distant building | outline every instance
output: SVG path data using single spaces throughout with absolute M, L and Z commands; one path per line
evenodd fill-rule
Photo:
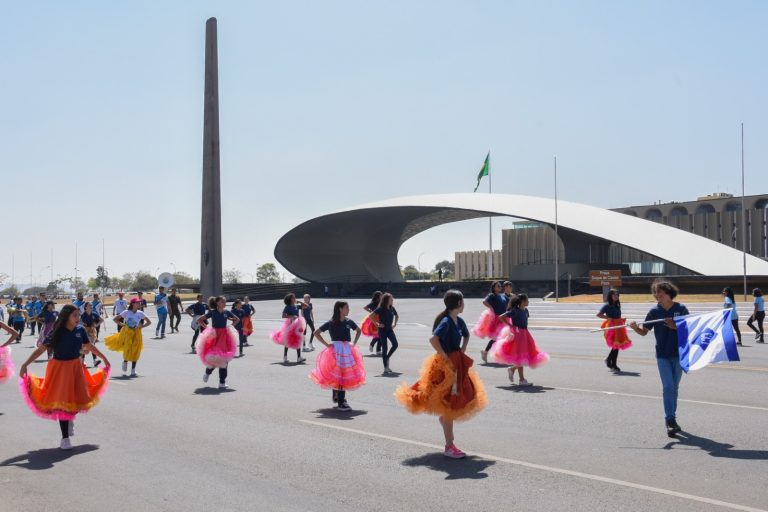
M 455 280 L 488 279 L 488 250 L 483 251 L 474 251 L 456 252 L 454 261 L 455 267 Z M 505 275 L 502 267 L 502 251 L 498 250 L 494 250 L 492 255 L 493 259 L 493 271 L 494 276 L 501 276 Z

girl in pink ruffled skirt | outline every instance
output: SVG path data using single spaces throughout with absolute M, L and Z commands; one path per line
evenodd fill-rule
M 501 317 L 507 323 L 507 327 L 503 329 L 494 347 L 494 357 L 497 362 L 511 365 L 508 369 L 509 380 L 513 383 L 515 370 L 519 371 L 519 386 L 531 386 L 532 384 L 525 379 L 523 367 L 537 368 L 549 361 L 549 356 L 546 352 L 540 351 L 528 329 L 528 323 L 529 313 L 527 309 L 529 301 L 527 294 L 513 295 L 509 302 L 508 309 Z

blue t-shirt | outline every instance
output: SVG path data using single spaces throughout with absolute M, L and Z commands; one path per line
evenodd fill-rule
M 354 321 L 348 318 L 336 323 L 332 320 L 326 322 L 318 329 L 323 332 L 329 331 L 330 335 L 332 341 L 351 341 L 351 330 L 357 330 L 358 327 Z
M 373 312 L 374 314 L 378 315 L 379 319 L 379 323 L 383 324 L 385 329 L 393 329 L 394 317 L 397 316 L 397 312 L 394 307 L 386 308 L 377 307 Z
M 489 294 L 485 299 L 491 306 L 494 312 L 497 316 L 502 314 L 506 311 L 508 302 L 507 296 L 502 293 L 500 294 Z
M 85 301 L 84 300 L 76 299 L 74 300 L 73 301 L 73 305 L 74 305 L 79 309 L 82 314 L 84 310 Z
M 294 316 L 298 317 L 299 315 L 299 311 L 296 305 L 287 305 L 284 307 L 283 314 L 282 312 L 283 317 L 287 317 Z
M 82 324 L 88 327 L 92 326 L 100 321 L 100 316 L 94 313 L 89 314 L 87 313 L 83 313 L 80 318 Z
M 154 303 L 156 307 L 156 311 L 159 312 L 167 313 L 168 309 L 167 308 L 167 295 L 163 293 L 160 293 L 155 296 Z
M 308 304 L 304 303 L 302 305 L 302 314 L 304 318 L 307 322 L 312 320 L 312 316 L 313 304 L 311 303 Z
M 38 300 L 36 300 L 34 304 L 34 314 L 39 316 L 42 312 L 43 308 L 44 305 L 42 301 Z
M 55 345 L 53 352 L 54 359 L 59 360 L 70 360 L 79 358 L 82 345 L 90 343 L 84 328 L 79 326 L 70 331 L 65 328 L 61 337 Z M 53 346 L 53 341 L 51 335 L 44 341 L 44 345 L 49 346 Z
M 204 303 L 196 302 L 188 307 L 187 309 L 192 311 L 192 315 L 198 316 L 205 315 L 208 310 L 208 306 Z
M 653 329 L 656 340 L 656 358 L 664 358 L 679 357 L 677 330 L 671 329 L 662 322 L 658 322 L 651 324 L 642 324 L 647 329 Z M 669 310 L 664 310 L 659 304 L 648 312 L 645 322 L 662 319 L 671 318 L 690 314 L 685 306 L 675 302 Z
M 622 319 L 621 312 L 621 308 L 612 304 L 606 304 L 600 309 L 599 313 L 605 314 L 608 318 L 613 319 Z
M 732 318 L 731 316 L 732 321 L 736 321 L 738 320 L 738 316 L 735 303 L 734 300 L 729 297 L 725 297 L 724 300 L 723 308 L 726 309 L 732 309 Z
M 21 304 L 11 303 L 8 307 L 16 310 L 15 314 L 9 312 L 9 321 L 19 322 L 24 320 L 24 316 L 22 312 L 24 308 Z
M 453 322 L 450 316 L 445 316 L 440 322 L 433 332 L 433 336 L 438 336 L 442 349 L 447 353 L 455 352 L 461 350 L 462 341 L 464 337 L 469 337 L 469 332 L 465 322 L 461 317 L 457 317 L 457 322 Z
M 56 318 L 57 318 L 58 314 L 56 311 L 50 312 L 52 311 L 44 311 L 41 315 L 43 320 L 46 324 L 55 322 Z
M 765 310 L 765 305 L 764 298 L 763 296 L 759 296 L 754 298 L 754 303 L 758 312 L 764 312 Z
M 220 312 L 217 310 L 213 310 L 215 311 L 210 311 L 205 314 L 205 318 L 211 319 L 213 328 L 227 328 L 227 320 L 236 316 L 231 312 L 227 310 Z
M 93 312 L 98 315 L 101 316 L 103 308 L 103 303 L 99 300 L 94 300 L 90 303 L 92 304 Z
M 254 307 L 250 304 L 243 304 L 242 306 L 243 312 L 244 310 L 247 316 L 248 316 L 252 315 L 255 311 Z
M 513 326 L 523 329 L 527 329 L 528 325 L 529 312 L 526 308 L 525 310 L 518 308 L 513 308 L 506 313 L 507 317 L 511 320 Z
M 28 302 L 27 302 L 24 308 L 27 312 L 30 317 L 34 316 L 35 314 L 35 303 L 34 301 L 30 301 Z
M 240 320 L 235 326 L 235 327 L 238 331 L 243 329 L 241 328 L 243 328 L 242 320 L 247 314 L 244 309 L 240 308 L 242 309 L 232 309 L 231 311 L 232 315 L 236 317 Z

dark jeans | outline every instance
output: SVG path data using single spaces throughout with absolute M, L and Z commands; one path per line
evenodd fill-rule
M 62 438 L 69 438 L 69 421 L 63 420 L 59 420 L 59 424 L 62 436 Z
M 171 310 L 170 315 L 170 320 L 169 322 L 171 330 L 177 330 L 178 332 L 178 327 L 181 321 L 181 313 L 178 311 Z M 175 324 L 174 322 L 175 319 Z
M 15 320 L 12 325 L 13 329 L 17 331 L 19 334 L 19 341 L 23 333 L 26 325 L 24 320 Z
M 763 341 L 763 322 L 765 318 L 765 311 L 757 311 L 751 316 L 747 322 L 747 326 L 749 327 L 757 333 L 760 334 L 760 340 Z M 756 319 L 758 326 L 759 330 L 753 326 Z
M 382 349 L 382 345 L 381 342 L 380 337 L 374 337 L 371 341 L 370 345 L 371 349 L 375 344 L 376 346 L 376 354 L 381 353 Z
M 739 321 L 737 320 L 732 320 L 732 325 L 735 332 L 737 336 L 738 341 L 740 344 L 742 340 L 740 330 L 738 325 Z
M 389 360 L 398 347 L 398 342 L 395 334 L 392 329 L 385 328 L 379 330 L 380 341 L 382 348 L 382 355 L 383 363 L 385 368 L 389 368 Z M 388 341 L 392 342 L 392 347 L 388 351 Z
M 341 405 L 345 400 L 346 391 L 344 390 L 335 390 L 334 388 L 333 393 L 333 401 L 338 404 Z
M 226 379 L 227 377 L 228 371 L 226 367 L 222 368 L 219 368 L 219 380 L 220 384 L 225 384 Z M 215 368 L 206 368 L 205 373 L 210 376 L 213 372 Z
M 34 321 L 29 324 L 30 328 L 30 335 L 34 335 L 35 333 L 35 328 L 38 322 Z
M 304 331 L 304 335 L 306 335 L 308 329 L 310 333 L 310 339 L 309 343 L 312 344 L 314 335 L 315 327 L 314 322 L 311 320 L 306 320 L 305 318 L 306 322 L 306 326 Z M 302 345 L 303 344 L 304 345 L 306 341 L 304 338 Z

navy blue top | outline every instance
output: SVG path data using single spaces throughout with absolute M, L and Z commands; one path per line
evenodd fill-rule
M 442 349 L 447 353 L 455 352 L 461 350 L 462 341 L 464 337 L 469 337 L 469 332 L 465 322 L 461 317 L 457 317 L 457 322 L 453 322 L 450 316 L 445 316 L 440 322 L 433 332 L 433 336 L 438 336 Z
M 528 325 L 529 312 L 526 308 L 525 310 L 518 308 L 513 308 L 505 314 L 511 321 L 513 326 L 523 329 L 527 329 Z
M 254 307 L 250 304 L 243 304 L 242 307 L 243 311 L 245 311 L 246 315 L 249 316 L 253 313 L 255 312 L 255 311 Z
M 621 311 L 620 307 L 610 304 L 606 304 L 600 309 L 599 313 L 605 314 L 608 318 L 613 319 L 618 319 L 622 318 Z
M 90 343 L 84 328 L 79 326 L 70 331 L 65 328 L 61 337 L 54 347 L 53 354 L 54 359 L 59 360 L 71 360 L 79 358 L 82 345 Z M 52 346 L 52 336 L 48 336 L 43 344 L 47 346 Z
M 218 310 L 213 310 L 215 311 L 210 311 L 205 314 L 205 319 L 211 319 L 213 328 L 223 328 L 227 327 L 227 320 L 236 316 L 231 312 L 227 310 L 223 312 L 219 312 Z
M 99 322 L 100 318 L 98 314 L 93 313 L 89 314 L 87 313 L 83 313 L 80 318 L 83 325 L 90 327 Z
M 354 321 L 348 318 L 340 322 L 335 322 L 332 320 L 326 322 L 318 329 L 323 332 L 329 331 L 330 335 L 332 341 L 351 341 L 351 330 L 355 330 L 359 328 Z
M 393 329 L 394 318 L 397 314 L 396 308 L 392 307 L 386 309 L 378 307 L 372 312 L 379 316 L 379 323 L 383 324 L 385 329 Z
M 56 319 L 58 315 L 59 314 L 55 311 L 51 312 L 49 311 L 43 311 L 42 316 L 44 323 L 50 323 L 55 322 Z
M 507 307 L 508 300 L 507 296 L 503 294 L 489 294 L 485 299 L 491 306 L 497 316 L 502 314 L 506 311 Z
M 247 316 L 247 313 L 242 308 L 240 309 L 233 309 L 232 308 L 231 313 L 241 321 L 234 326 L 238 330 L 242 330 L 243 326 L 242 323 L 242 319 Z
M 662 322 L 650 324 L 642 324 L 646 329 L 653 330 L 656 340 L 656 358 L 664 358 L 679 357 L 677 330 L 671 329 Z M 669 310 L 665 310 L 659 305 L 651 309 L 648 313 L 645 320 L 646 322 L 660 319 L 671 318 L 690 314 L 685 306 L 675 302 Z
M 373 311 L 378 307 L 378 302 L 371 301 L 368 305 L 366 305 L 364 309 L 367 309 L 372 312 Z
M 287 304 L 284 308 L 283 313 L 282 313 L 284 317 L 294 316 L 298 317 L 299 316 L 299 312 L 298 308 L 294 305 L 292 306 Z
M 196 302 L 188 307 L 187 310 L 191 309 L 194 316 L 195 315 L 196 316 L 205 315 L 208 310 L 208 306 L 204 303 L 198 303 Z
M 306 321 L 310 321 L 312 318 L 313 303 L 308 303 L 310 304 L 302 304 L 302 314 L 304 318 Z

